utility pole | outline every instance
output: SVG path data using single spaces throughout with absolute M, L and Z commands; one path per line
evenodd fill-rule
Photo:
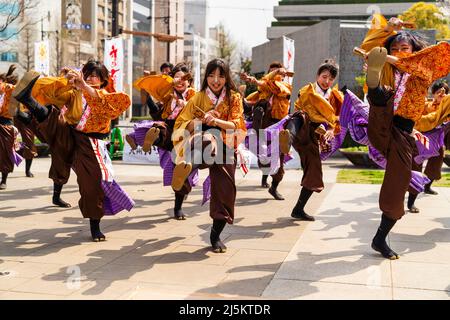
M 167 33 L 170 37 L 170 0 L 168 0 L 167 17 L 167 19 L 165 20 L 167 23 Z M 171 63 L 170 62 L 170 47 L 171 43 L 169 41 L 167 44 L 167 62 Z
M 115 37 L 119 35 L 118 15 L 118 4 L 119 0 L 112 0 L 112 37 Z

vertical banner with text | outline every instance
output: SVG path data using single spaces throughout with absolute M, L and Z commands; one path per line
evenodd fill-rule
M 294 40 L 283 36 L 283 64 L 287 71 L 289 71 L 294 72 L 294 68 L 295 48 L 295 44 Z M 291 85 L 293 81 L 293 78 L 289 76 L 288 81 Z
M 49 42 L 47 39 L 46 41 L 36 42 L 35 45 L 35 70 L 43 74 L 48 76 L 50 72 L 50 57 Z
M 117 91 L 123 91 L 124 67 L 124 55 L 123 38 L 114 38 L 110 39 L 105 39 L 105 46 L 104 63 L 106 67 L 109 71 L 110 75 L 114 82 L 114 86 Z

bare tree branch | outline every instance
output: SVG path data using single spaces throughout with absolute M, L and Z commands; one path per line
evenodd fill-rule
M 38 1 L 34 0 L 16 0 L 12 1 L 10 0 L 5 2 L 1 0 L 0 7 L 0 12 L 5 12 L 5 14 L 0 15 L 0 33 L 4 31 L 15 22 L 20 22 L 20 19 L 24 16 L 26 11 L 34 8 L 38 5 Z M 9 35 L 9 36 L 6 40 L 4 39 L 0 40 L 3 42 L 9 39 L 24 29 L 23 24 L 19 29 L 19 30 Z

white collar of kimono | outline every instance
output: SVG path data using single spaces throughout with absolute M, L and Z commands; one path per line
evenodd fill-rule
M 325 91 L 321 88 L 319 84 L 316 81 L 315 85 L 315 89 L 316 93 L 320 94 L 322 97 L 328 100 L 330 96 L 331 92 L 331 88 L 329 88 Z
M 215 108 L 224 100 L 226 94 L 226 90 L 224 87 L 219 97 L 216 96 L 209 87 L 207 87 L 206 92 L 208 96 Z

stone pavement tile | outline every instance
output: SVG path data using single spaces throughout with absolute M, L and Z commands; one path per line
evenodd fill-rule
M 441 290 L 450 291 L 450 268 L 448 264 L 438 264 L 418 262 L 414 262 L 402 261 L 401 256 L 400 259 L 392 262 L 393 287 L 435 290 Z
M 2 290 L 6 291 L 11 289 L 30 280 L 29 278 L 25 278 L 16 276 L 14 273 L 10 273 L 12 274 L 0 276 L 0 290 Z
M 138 287 L 139 283 L 130 281 L 119 281 L 97 280 L 87 281 L 83 288 L 65 297 L 65 299 L 70 300 L 113 300 L 118 299 L 126 293 Z
M 175 300 L 198 299 L 211 299 L 211 295 L 209 294 L 196 293 L 204 287 L 203 285 L 181 285 L 173 284 L 151 283 L 147 283 L 139 282 L 136 286 L 121 296 L 120 295 L 119 299 L 124 300 Z
M 401 257 L 401 261 L 418 262 L 429 263 L 442 264 L 446 264 L 450 266 L 450 243 L 430 242 L 401 241 L 396 241 L 390 240 L 389 244 Z
M 40 263 L 29 262 L 25 261 L 26 262 L 19 263 L 15 265 L 8 268 L 7 270 L 16 277 L 33 279 L 34 278 L 41 276 L 52 274 L 58 271 L 62 266 L 58 264 Z M 0 267 L 1 270 L 1 264 Z
M 239 298 L 243 296 L 249 297 L 260 298 L 263 292 L 273 278 L 274 274 L 272 271 L 264 270 L 258 266 L 254 266 L 253 270 L 245 271 L 235 271 L 231 270 L 224 280 L 215 286 L 201 289 L 196 293 L 207 293 L 229 297 Z
M 62 296 L 47 294 L 36 293 L 22 292 L 7 291 L 7 292 L 0 291 L 0 300 L 61 300 Z
M 287 251 L 273 251 L 257 250 L 239 249 L 225 264 L 226 266 L 241 267 L 247 267 L 250 269 L 255 268 L 272 271 L 276 271 L 287 256 Z
M 137 273 L 129 279 L 133 281 L 183 285 L 201 285 L 208 286 L 215 285 L 224 279 L 227 273 L 230 268 L 222 266 L 214 265 L 190 263 L 186 263 L 182 266 L 174 263 L 166 264 L 160 264 L 156 263 L 151 269 L 138 273 Z
M 21 258 L 21 260 L 25 260 L 29 255 L 50 245 L 47 243 L 31 243 L 9 242 L 3 242 L 1 249 L 1 258 L 9 258 L 9 260 L 14 259 Z
M 238 250 L 234 248 L 228 248 L 227 252 L 219 254 L 213 252 L 210 246 L 202 246 L 190 245 L 182 244 L 170 252 L 163 255 L 160 260 L 157 261 L 158 264 L 178 264 L 182 269 L 185 264 L 197 264 L 217 265 L 221 266 L 225 265 L 230 259 L 238 253 Z
M 439 242 L 446 243 L 450 243 L 450 229 L 446 228 L 438 227 L 431 227 L 425 225 L 421 227 L 395 226 L 389 235 L 389 238 L 393 241 L 417 242 L 422 243 L 435 243 Z
M 266 238 L 264 237 L 260 238 L 253 235 L 232 234 L 227 240 L 225 244 L 228 248 L 249 249 L 257 250 L 274 251 L 282 251 L 289 252 L 292 246 L 290 242 L 272 240 L 270 237 Z
M 401 288 L 393 287 L 393 296 L 395 300 L 450 300 L 450 291 L 425 290 Z
M 347 253 L 343 254 L 305 255 L 294 253 L 298 251 L 292 251 L 275 275 L 275 279 L 286 279 L 310 281 L 317 281 L 365 285 L 369 284 L 373 284 L 377 286 L 389 286 L 391 283 L 390 261 L 384 258 L 376 259 L 369 259 L 357 257 L 350 257 Z
M 392 290 L 390 287 L 361 285 L 342 283 L 319 282 L 313 281 L 274 279 L 266 288 L 262 296 L 263 298 L 272 299 L 296 299 L 319 300 L 333 300 L 337 299 L 348 300 L 392 300 Z
M 183 241 L 184 246 L 185 245 L 200 246 L 209 247 L 211 246 L 209 236 L 210 236 L 210 232 L 206 232 L 201 234 L 193 236 Z M 229 229 L 224 229 L 226 230 L 221 233 L 220 237 L 223 242 L 226 243 L 228 238 L 232 235 L 226 232 Z
M 86 285 L 86 281 L 83 277 L 79 278 L 44 276 L 45 277 L 32 279 L 13 287 L 12 291 L 16 292 L 20 292 L 51 295 L 66 296 L 71 294 L 77 291 L 85 285 Z

